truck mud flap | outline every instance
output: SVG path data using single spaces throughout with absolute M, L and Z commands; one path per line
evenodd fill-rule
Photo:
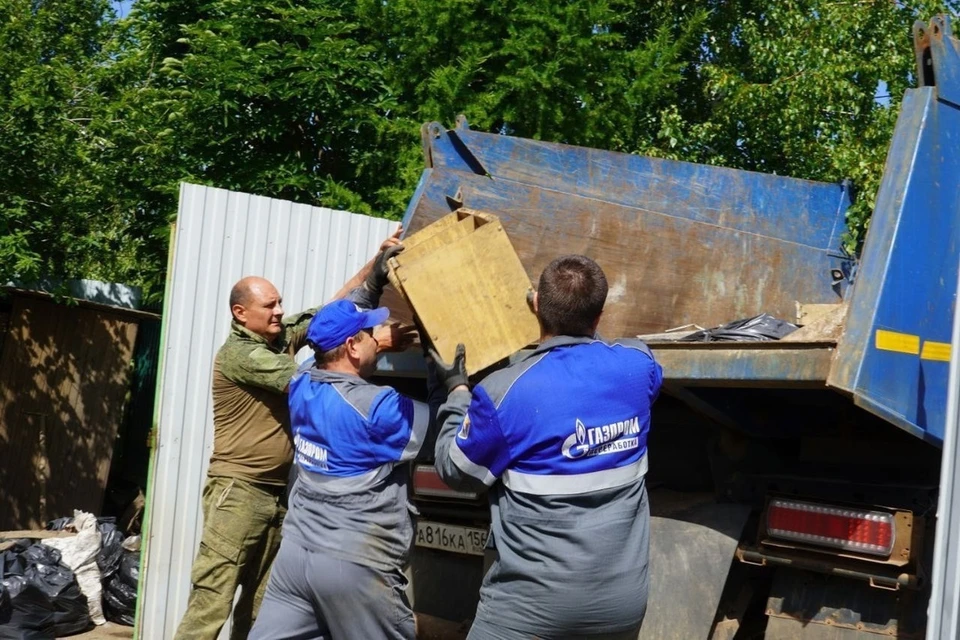
M 926 608 L 928 592 L 909 589 L 891 590 L 872 587 L 868 584 L 839 577 L 778 568 L 773 581 L 766 607 L 767 623 L 763 640 L 873 640 L 884 637 L 920 640 L 924 637 Z
M 638 640 L 686 640 L 709 637 L 715 616 L 742 531 L 749 515 L 749 507 L 733 504 L 699 503 L 685 507 L 674 502 L 678 494 L 650 491 L 652 512 L 650 538 L 649 597 L 647 611 Z

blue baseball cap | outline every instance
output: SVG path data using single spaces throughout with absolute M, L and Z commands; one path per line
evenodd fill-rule
M 345 343 L 346 339 L 355 335 L 362 329 L 372 328 L 386 321 L 391 311 L 385 307 L 369 310 L 364 310 L 351 301 L 345 300 L 336 300 L 321 308 L 311 321 L 307 330 L 307 339 L 322 351 L 328 351 Z

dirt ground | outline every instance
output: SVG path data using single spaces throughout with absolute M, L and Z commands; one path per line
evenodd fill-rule
M 108 621 L 105 625 L 99 626 L 93 630 L 85 633 L 69 636 L 70 640 L 104 640 L 129 639 L 133 638 L 133 628 L 126 626 L 116 624 Z

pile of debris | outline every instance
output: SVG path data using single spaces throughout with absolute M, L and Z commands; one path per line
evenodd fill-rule
M 109 620 L 124 625 L 133 626 L 139 577 L 140 535 L 128 536 L 118 528 L 113 518 L 97 518 L 88 513 L 78 511 L 71 517 L 50 521 L 46 531 L 0 532 L 0 638 L 49 638 L 66 636 L 86 631 Z

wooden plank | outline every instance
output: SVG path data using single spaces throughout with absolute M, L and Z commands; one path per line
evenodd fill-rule
M 462 210 L 447 215 L 416 233 L 404 237 L 403 241 L 404 251 L 395 258 L 402 264 L 405 261 L 412 261 L 452 241 L 468 235 L 478 226 L 486 222 L 485 220 L 479 221 L 477 217 Z
M 403 293 L 418 316 L 440 354 L 447 362 L 453 359 L 457 342 L 463 342 L 466 348 L 468 373 L 474 374 L 536 341 L 539 336 L 539 324 L 526 302 L 526 295 L 532 286 L 502 226 L 497 221 L 477 226 L 473 232 L 415 260 L 394 266 L 394 275 L 403 288 Z
M 13 540 L 26 538 L 31 539 L 46 539 L 72 537 L 78 534 L 74 531 L 61 530 L 31 529 L 25 529 L 21 530 L 0 531 L 0 540 Z
M 412 323 L 413 314 L 403 292 L 403 285 L 396 277 L 396 269 L 403 264 L 410 264 L 428 254 L 472 233 L 477 226 L 487 223 L 487 219 L 482 219 L 470 212 L 463 210 L 445 216 L 416 233 L 403 238 L 404 251 L 391 259 L 388 275 L 393 291 L 386 289 L 380 303 L 391 309 L 391 320 Z
M 137 319 L 127 314 L 86 307 L 64 306 L 43 298 L 15 296 L 12 325 L 0 357 L 0 487 L 0 528 L 41 528 L 48 519 L 72 514 L 74 508 L 99 513 L 130 378 L 130 366 L 137 329 Z
M 451 218 L 457 219 L 456 224 L 446 225 L 440 233 L 433 233 L 432 225 L 412 237 L 411 242 L 415 242 L 412 247 L 407 247 L 408 240 L 404 240 L 405 250 L 391 259 L 399 266 L 412 263 L 434 251 L 439 250 L 457 240 L 469 236 L 478 226 L 475 216 L 467 216 L 457 220 L 459 214 L 454 213 L 441 219 L 438 223 L 443 223 Z M 427 235 L 417 243 L 418 236 Z
M 779 342 L 831 342 L 838 343 L 842 335 L 848 310 L 848 306 L 844 304 L 836 305 L 817 305 L 816 312 L 803 315 L 804 326 L 782 338 Z M 805 305 L 806 309 L 813 305 Z
M 835 311 L 843 303 L 827 304 L 806 304 L 798 301 L 796 304 L 796 316 L 795 323 L 801 326 L 811 324 L 819 318 L 827 314 Z
M 76 532 L 66 531 L 30 530 L 16 530 L 12 531 L 0 531 L 0 553 L 14 546 L 17 540 L 23 539 L 40 540 L 55 538 L 66 538 L 76 536 Z

